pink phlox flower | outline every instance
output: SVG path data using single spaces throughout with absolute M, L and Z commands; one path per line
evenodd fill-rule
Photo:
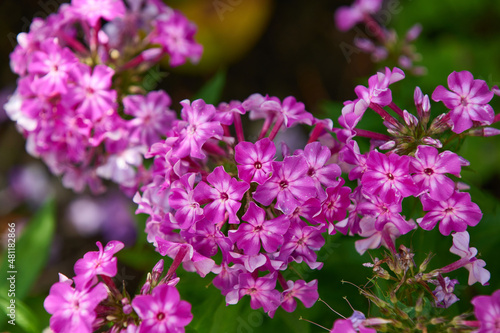
M 448 84 L 449 90 L 440 85 L 433 91 L 432 98 L 435 101 L 442 101 L 450 111 L 449 115 L 453 124 L 452 130 L 456 133 L 461 133 L 473 126 L 473 121 L 479 122 L 482 125 L 490 125 L 493 121 L 495 115 L 492 107 L 488 104 L 493 97 L 494 93 L 490 91 L 487 84 L 484 80 L 474 79 L 472 74 L 468 71 L 454 72 L 448 76 Z
M 390 202 L 396 200 L 398 196 L 406 197 L 415 194 L 418 190 L 409 173 L 410 156 L 400 156 L 394 153 L 388 156 L 376 151 L 371 151 L 368 156 L 366 163 L 367 169 L 364 173 L 361 179 L 363 190 L 367 193 L 374 195 L 379 195 L 384 200 Z
M 500 333 L 500 290 L 496 290 L 491 296 L 477 296 L 472 299 L 471 302 L 474 307 L 474 313 L 480 324 L 479 330 L 475 331 L 478 333 Z
M 71 8 L 74 15 L 79 18 L 88 22 L 91 27 L 96 27 L 99 20 L 102 18 L 108 21 L 115 19 L 113 18 L 123 17 L 126 12 L 126 8 L 122 0 L 72 0 L 71 4 Z
M 254 279 L 250 273 L 244 273 L 239 275 L 239 283 L 235 289 L 226 295 L 226 303 L 231 304 L 235 304 L 244 296 L 248 294 L 251 298 L 250 304 L 252 309 L 263 308 L 265 312 L 269 312 L 275 310 L 279 307 L 281 293 L 276 289 L 277 273 L 274 272 L 265 276 Z
M 229 252 L 230 260 L 236 264 L 240 264 L 244 267 L 247 272 L 252 273 L 257 269 L 262 267 L 266 264 L 268 260 L 268 254 L 259 253 L 255 255 L 248 255 L 235 252 Z
M 367 328 L 362 325 L 362 324 L 355 328 L 352 321 L 349 319 L 339 319 L 335 321 L 334 326 L 330 332 L 331 333 L 374 333 L 378 332 L 375 329 L 371 328 Z
M 185 332 L 184 327 L 188 325 L 192 320 L 193 316 L 191 312 L 191 305 L 186 301 L 180 299 L 179 293 L 175 287 L 163 284 L 155 287 L 150 295 L 138 295 L 132 301 L 132 306 L 141 320 L 138 332 L 140 333 L 151 332 L 155 333 L 176 332 Z
M 247 99 L 242 102 L 242 105 L 245 110 L 249 112 L 249 120 L 264 119 L 268 119 L 265 121 L 270 121 L 275 118 L 278 114 L 274 111 L 268 110 L 264 110 L 260 107 L 264 102 L 272 100 L 279 104 L 280 102 L 277 97 L 269 97 L 268 95 L 264 96 L 257 93 L 250 95 Z
M 111 241 L 103 248 L 100 242 L 96 243 L 99 250 L 98 252 L 94 251 L 87 252 L 82 259 L 79 259 L 74 266 L 74 270 L 76 275 L 74 279 L 77 287 L 85 286 L 89 283 L 93 284 L 96 280 L 96 275 L 103 275 L 111 277 L 115 276 L 117 272 L 117 259 L 113 256 L 125 246 L 121 241 Z
M 190 243 L 197 252 L 206 257 L 212 257 L 216 255 L 220 247 L 223 259 L 223 260 L 227 260 L 229 256 L 229 252 L 232 247 L 232 243 L 229 238 L 225 236 L 211 220 L 205 219 L 197 222 L 195 226 L 195 230 L 185 231 L 181 231 L 181 236 Z
M 35 79 L 33 83 L 37 90 L 42 94 L 48 96 L 58 93 L 66 93 L 68 90 L 68 85 L 69 73 L 76 64 L 78 64 L 78 60 L 69 48 L 63 48 L 58 44 L 56 39 L 50 38 L 41 43 L 40 50 L 33 52 L 31 59 L 28 65 L 28 73 L 36 75 Z
M 229 126 L 233 124 L 235 116 L 245 114 L 246 112 L 245 108 L 242 106 L 241 102 L 235 100 L 228 103 L 220 103 L 217 107 L 217 112 L 215 116 L 214 115 L 214 120 L 220 121 L 221 124 Z
M 320 228 L 312 226 L 308 226 L 306 223 L 301 221 L 302 222 L 292 222 L 288 231 L 285 235 L 285 239 L 284 244 L 281 248 L 278 257 L 275 259 L 288 263 L 293 260 L 299 263 L 305 261 L 311 269 L 321 269 L 324 263 L 317 262 L 317 255 L 315 251 L 319 251 L 325 244 L 325 240 L 321 234 Z
M 303 154 L 309 167 L 307 175 L 313 179 L 317 188 L 318 198 L 323 201 L 326 197 L 326 195 L 322 186 L 329 187 L 336 186 L 339 182 L 338 178 L 341 174 L 340 167 L 334 163 L 328 163 L 331 157 L 331 153 L 329 148 L 324 146 L 318 142 L 313 142 L 306 145 L 303 151 L 297 151 L 295 155 Z
M 344 186 L 345 181 L 341 178 L 339 183 L 335 186 L 326 188 L 326 193 L 327 197 L 325 199 L 322 203 L 322 215 L 324 215 L 329 224 L 333 224 L 335 222 L 343 220 L 345 218 L 347 210 L 351 202 L 350 197 L 351 191 L 350 187 Z
M 249 142 L 244 141 L 239 143 L 235 146 L 235 153 L 234 157 L 237 164 L 238 174 L 239 178 L 249 183 L 253 181 L 261 185 L 265 183 L 270 177 L 273 170 L 272 162 L 275 160 L 276 148 L 273 142 L 267 138 L 263 138 L 254 144 Z
M 225 214 L 228 214 L 229 223 L 234 224 L 240 223 L 237 213 L 241 206 L 241 200 L 244 194 L 251 186 L 247 183 L 242 181 L 238 181 L 232 177 L 225 171 L 223 166 L 217 166 L 212 173 L 207 176 L 207 180 L 213 187 L 204 182 L 200 182 L 194 190 L 194 197 L 196 201 L 202 203 L 209 202 L 203 209 L 206 217 L 214 223 L 219 223 L 226 220 Z
M 114 70 L 105 65 L 96 65 L 93 69 L 89 66 L 84 64 L 78 64 L 71 72 L 71 76 L 75 83 L 70 90 L 68 94 L 65 98 L 65 103 L 76 107 L 77 112 L 80 112 L 90 119 L 94 121 L 106 115 L 110 109 L 115 111 L 116 105 L 117 92 L 111 88 L 112 84 L 112 78 L 114 74 Z
M 354 167 L 351 168 L 348 175 L 349 180 L 360 179 L 366 170 L 367 168 L 366 162 L 367 158 L 365 154 L 361 154 L 357 141 L 352 140 L 347 142 L 345 146 L 341 149 L 339 153 L 339 157 L 340 161 L 353 165 Z
M 365 194 L 365 198 L 366 200 L 359 203 L 357 209 L 361 214 L 371 216 L 376 218 L 375 225 L 375 229 L 379 231 L 383 230 L 385 224 L 390 223 L 394 224 L 402 235 L 407 233 L 415 228 L 417 226 L 407 221 L 401 214 L 402 208 L 402 198 L 400 198 L 391 202 L 387 202 L 378 196 L 369 194 Z
M 375 226 L 377 219 L 372 216 L 366 216 L 361 218 L 359 235 L 365 238 L 355 241 L 355 247 L 357 252 L 362 255 L 369 249 L 374 249 L 378 248 L 382 245 L 396 254 L 395 239 L 399 237 L 401 234 L 398 229 L 393 223 L 389 222 L 383 225 L 382 230 L 377 230 Z
M 353 191 L 349 196 L 351 203 L 347 209 L 348 213 L 348 217 L 341 221 L 335 224 L 334 229 L 328 232 L 337 230 L 345 235 L 348 233 L 351 235 L 359 234 L 360 230 L 360 225 L 361 215 L 363 215 L 359 210 L 359 203 L 366 201 L 368 200 L 365 197 L 362 192 L 362 188 L 358 186 Z
M 206 104 L 203 100 L 199 99 L 190 103 L 188 99 L 180 102 L 183 107 L 181 111 L 182 122 L 179 122 L 179 132 L 178 137 L 168 138 L 167 142 L 171 141 L 173 146 L 173 153 L 179 158 L 183 158 L 189 156 L 202 159 L 206 157 L 201 148 L 206 141 L 212 137 L 220 138 L 223 134 L 223 129 L 219 122 L 213 120 L 216 111 L 214 105 Z
M 194 40 L 194 36 L 196 32 L 196 26 L 191 22 L 180 12 L 176 10 L 173 14 L 169 16 L 167 20 L 156 20 L 154 23 L 156 31 L 152 35 L 151 41 L 154 43 L 160 44 L 164 50 L 170 57 L 169 62 L 171 66 L 178 66 L 184 64 L 188 58 L 194 63 L 198 62 L 203 52 L 203 47 Z
M 151 91 L 146 96 L 138 95 L 131 95 L 127 96 L 123 99 L 124 113 L 134 116 L 133 119 L 127 122 L 127 126 L 130 131 L 130 141 L 149 146 L 160 140 L 160 137 L 166 135 L 167 130 L 171 127 L 172 122 L 176 117 L 176 113 L 169 109 L 171 102 L 169 95 L 162 91 Z
M 44 307 L 48 313 L 52 315 L 50 319 L 50 328 L 53 332 L 60 333 L 66 332 L 85 333 L 90 333 L 94 331 L 93 325 L 96 318 L 95 309 L 99 303 L 108 297 L 107 287 L 101 282 L 91 289 L 89 288 L 79 288 L 75 289 L 71 287 L 71 283 L 63 282 L 57 282 L 51 287 L 50 292 L 44 302 Z
M 279 100 L 269 100 L 265 101 L 260 105 L 260 109 L 266 112 L 276 113 L 278 117 L 277 121 L 283 120 L 284 125 L 288 128 L 292 126 L 297 123 L 312 125 L 313 117 L 310 113 L 306 111 L 303 103 L 296 101 L 295 97 L 291 96 L 287 96 L 280 104 Z
M 288 156 L 281 162 L 273 162 L 273 176 L 262 185 L 258 185 L 252 197 L 258 202 L 268 207 L 276 197 L 276 207 L 286 214 L 292 213 L 296 207 L 310 198 L 316 197 L 316 188 L 312 179 L 307 174 L 308 166 L 304 156 Z
M 483 268 L 486 264 L 484 260 L 475 258 L 478 252 L 476 248 L 469 246 L 470 237 L 467 231 L 462 232 L 457 232 L 452 234 L 453 240 L 453 244 L 449 251 L 461 257 L 462 258 L 458 261 L 447 266 L 451 268 L 444 271 L 450 271 L 464 266 L 469 272 L 468 284 L 471 285 L 479 281 L 483 286 L 490 280 L 490 272 Z
M 297 222 L 301 221 L 301 218 L 304 218 L 312 224 L 326 224 L 325 218 L 321 214 L 322 207 L 321 206 L 321 201 L 316 198 L 311 198 L 295 208 L 295 209 L 291 214 L 287 215 L 288 219 L 292 222 Z
M 266 214 L 265 210 L 257 206 L 254 202 L 250 202 L 249 208 L 242 217 L 242 220 L 248 223 L 242 223 L 237 230 L 230 230 L 228 235 L 232 242 L 236 243 L 239 248 L 243 250 L 246 255 L 255 255 L 260 252 L 261 246 L 269 253 L 276 252 L 283 243 L 284 240 L 283 235 L 287 232 L 290 222 L 284 215 L 278 217 L 270 220 L 266 220 Z
M 206 257 L 195 251 L 191 244 L 174 242 L 166 240 L 161 238 L 156 239 L 158 245 L 157 250 L 160 254 L 164 256 L 168 256 L 173 259 L 177 256 L 178 253 L 181 248 L 187 248 L 188 251 L 185 255 L 182 260 L 184 269 L 187 271 L 195 271 L 202 277 L 204 277 L 211 271 L 215 264 L 214 260 Z
M 436 280 L 430 280 L 428 281 L 436 285 L 436 289 L 432 292 L 435 297 L 434 303 L 436 307 L 443 308 L 447 308 L 459 300 L 457 296 L 453 294 L 454 290 L 454 286 L 459 283 L 457 279 L 451 279 L 448 277 L 443 277 L 440 273 Z
M 221 290 L 221 294 L 225 296 L 231 291 L 235 289 L 234 287 L 238 284 L 238 277 L 241 273 L 245 273 L 247 272 L 243 265 L 239 264 L 235 264 L 231 266 L 223 262 L 220 266 L 215 266 L 212 270 L 213 273 L 217 275 L 213 280 L 212 283 L 215 287 Z
M 203 218 L 203 210 L 198 202 L 194 198 L 194 187 L 196 176 L 194 173 L 189 173 L 184 175 L 178 180 L 172 183 L 169 198 L 168 200 L 171 208 L 175 209 L 175 219 L 180 223 L 179 225 L 182 230 L 187 230 L 197 222 Z
M 368 83 L 368 88 L 361 85 L 359 85 L 355 88 L 355 92 L 359 98 L 365 101 L 367 107 L 372 103 L 377 104 L 383 106 L 389 105 L 392 101 L 392 94 L 390 89 L 388 88 L 390 84 L 394 83 L 403 79 L 405 76 L 404 72 L 400 68 L 394 67 L 392 71 L 387 67 L 385 69 L 385 73 L 379 72 L 369 78 Z
M 350 6 L 342 6 L 337 9 L 334 16 L 335 23 L 338 29 L 342 31 L 347 31 L 353 27 L 357 24 L 363 21 L 365 15 L 374 14 L 380 10 L 382 5 L 382 0 L 357 0 Z
M 445 236 L 449 235 L 452 231 L 462 232 L 466 230 L 467 226 L 474 226 L 478 224 L 482 217 L 482 214 L 479 206 L 471 201 L 471 197 L 469 193 L 455 191 L 448 199 L 441 201 L 432 200 L 429 195 L 425 194 L 421 196 L 421 200 L 424 211 L 429 212 L 422 218 L 416 220 L 424 230 L 432 230 L 439 221 L 439 231 Z
M 450 151 L 446 151 L 439 154 L 436 148 L 428 146 L 419 146 L 415 154 L 415 158 L 411 159 L 410 169 L 414 182 L 419 188 L 419 193 L 428 189 L 430 197 L 434 200 L 439 201 L 447 200 L 454 192 L 455 184 L 450 178 L 445 176 L 446 172 L 460 177 L 461 164 L 457 154 Z
M 303 303 L 306 308 L 312 307 L 319 298 L 318 289 L 318 280 L 313 280 L 307 283 L 303 280 L 299 280 L 295 281 L 289 280 L 287 283 L 287 289 L 283 291 L 283 298 L 281 306 L 284 310 L 288 312 L 292 312 L 296 309 L 297 303 L 295 298 L 299 299 Z

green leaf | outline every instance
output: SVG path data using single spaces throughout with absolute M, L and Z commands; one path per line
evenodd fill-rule
M 54 232 L 55 226 L 55 204 L 53 200 L 49 200 L 35 215 L 28 223 L 15 245 L 15 262 L 8 262 L 8 251 L 3 255 L 3 259 L 0 271 L 0 280 L 5 281 L 9 275 L 15 275 L 15 296 L 16 300 L 23 300 L 27 295 L 40 272 L 44 267 L 47 262 Z M 5 294 L 8 288 L 7 284 L 0 288 L 0 293 Z M 11 263 L 15 267 L 10 267 Z
M 208 104 L 215 104 L 219 102 L 222 94 L 223 89 L 225 85 L 226 77 L 226 69 L 220 69 L 195 95 L 193 99 L 202 99 Z
M 18 299 L 14 298 L 7 298 L 8 295 L 5 293 L 0 294 L 0 306 L 1 310 L 5 315 L 1 316 L 6 319 L 1 322 L 0 329 L 4 330 L 8 326 L 8 331 L 12 333 L 17 332 L 31 332 L 35 333 L 40 332 L 43 328 L 39 327 L 39 323 L 36 317 L 33 313 L 23 302 Z M 7 308 L 12 307 L 12 311 Z M 11 303 L 11 300 L 14 300 L 14 303 Z

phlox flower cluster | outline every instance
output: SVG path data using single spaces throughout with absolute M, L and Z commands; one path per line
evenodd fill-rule
M 394 29 L 388 29 L 380 23 L 379 15 L 387 20 L 381 13 L 383 9 L 383 0 L 355 0 L 351 6 L 342 6 L 337 9 L 334 16 L 335 24 L 340 31 L 348 31 L 354 28 L 356 35 L 353 42 L 355 47 L 340 45 L 345 55 L 349 54 L 363 52 L 371 55 L 371 59 L 375 62 L 382 62 L 391 58 L 397 58 L 397 65 L 415 75 L 423 75 L 426 71 L 425 67 L 415 65 L 415 62 L 421 61 L 421 55 L 416 52 L 415 47 L 412 43 L 418 38 L 422 30 L 421 24 L 416 24 L 410 28 L 402 39 L 397 37 L 399 36 Z M 364 25 L 365 31 L 355 28 L 360 22 Z M 391 3 L 387 6 L 393 6 L 395 3 Z
M 147 71 L 167 55 L 172 66 L 182 65 L 188 59 L 195 62 L 201 57 L 202 47 L 194 41 L 195 27 L 180 13 L 156 0 L 74 0 L 69 4 L 62 5 L 58 11 L 44 19 L 37 18 L 32 22 L 29 33 L 20 33 L 17 38 L 19 44 L 11 54 L 11 69 L 20 76 L 17 89 L 5 106 L 7 113 L 17 124 L 19 130 L 27 139 L 26 149 L 31 155 L 41 158 L 55 175 L 61 175 L 64 186 L 81 192 L 87 185 L 96 194 L 104 189 L 102 179 L 108 179 L 134 192 L 144 174 L 142 163 L 147 147 L 164 135 L 175 114 L 170 108 L 171 99 L 164 91 L 147 92 L 138 85 Z
M 88 252 L 75 263 L 74 270 L 76 275 L 72 280 L 59 273 L 59 281 L 53 285 L 44 303 L 45 309 L 52 315 L 50 321 L 50 329 L 56 333 L 88 333 L 108 328 L 110 332 L 126 332 L 131 333 L 154 332 L 184 332 L 184 327 L 192 321 L 191 306 L 188 302 L 182 300 L 175 286 L 179 279 L 171 274 L 160 280 L 163 270 L 163 264 L 162 260 L 154 267 L 145 284 L 141 289 L 141 294 L 136 296 L 132 299 L 125 289 L 121 293 L 112 279 L 117 273 L 117 259 L 113 256 L 124 247 L 123 243 L 116 241 L 111 241 L 103 248 L 101 243 L 97 241 L 98 251 Z
M 254 94 L 242 102 L 222 103 L 216 107 L 199 100 L 182 102 L 181 119 L 174 120 L 165 141 L 153 144 L 146 156 L 154 158 L 151 170 L 153 182 L 143 186 L 133 199 L 139 206 L 137 213 L 149 214 L 146 224 L 148 239 L 161 254 L 182 262 L 185 269 L 203 276 L 214 273 L 213 285 L 221 290 L 228 304 L 236 304 L 243 296 L 250 296 L 252 309 L 261 308 L 272 316 L 279 306 L 290 312 L 295 310 L 297 298 L 307 307 L 313 306 L 318 297 L 316 280 L 310 281 L 285 279 L 283 273 L 292 262 L 305 263 L 312 269 L 319 269 L 323 266 L 317 259 L 317 252 L 326 243 L 323 233 L 345 217 L 350 190 L 339 177 L 341 172 L 339 166 L 331 161 L 331 150 L 316 140 L 313 130 L 310 142 L 301 150 L 291 152 L 285 147 L 282 156 L 277 156 L 277 149 L 273 140 L 279 132 L 298 124 L 314 125 L 320 128 L 331 127 L 331 121 L 315 119 L 293 96 L 281 100 L 276 97 Z M 249 120 L 263 119 L 260 135 L 255 142 L 245 140 L 242 117 L 248 113 Z

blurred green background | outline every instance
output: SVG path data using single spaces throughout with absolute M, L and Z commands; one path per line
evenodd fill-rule
M 356 32 L 342 33 L 336 30 L 333 20 L 335 9 L 352 1 L 246 0 L 221 1 L 231 7 L 223 13 L 215 7 L 216 0 L 166 2 L 180 9 L 199 26 L 199 41 L 205 46 L 205 55 L 199 66 L 183 66 L 174 70 L 166 67 L 160 69 L 166 76 L 155 89 L 164 89 L 171 95 L 175 106 L 181 99 L 192 98 L 219 70 L 224 69 L 225 81 L 219 100 L 244 99 L 255 92 L 282 97 L 293 95 L 318 117 L 331 117 L 335 123 L 344 100 L 355 99 L 354 86 L 364 83 L 382 65 L 372 63 L 366 54 L 353 54 L 349 62 L 338 47 L 342 42 L 351 44 Z M 477 78 L 485 80 L 489 86 L 500 85 L 500 2 L 456 0 L 391 1 L 398 11 L 387 19 L 389 27 L 394 28 L 401 37 L 415 23 L 422 23 L 423 31 L 415 44 L 428 73 L 421 77 L 409 77 L 393 86 L 394 101 L 401 107 L 413 112 L 413 90 L 418 84 L 429 96 L 437 85 L 446 85 L 447 76 L 453 71 L 469 70 Z M 29 323 L 18 332 L 31 328 L 35 333 L 47 327 L 49 318 L 42 305 L 50 287 L 58 279 L 57 271 L 72 277 L 74 262 L 86 252 L 96 250 L 95 242 L 100 236 L 82 237 L 67 222 L 62 211 L 74 195 L 61 187 L 55 178 L 56 198 L 33 218 L 33 211 L 23 205 L 0 217 L 0 229 L 4 235 L 8 223 L 18 219 L 31 219 L 19 241 L 17 263 L 25 270 L 17 276 L 23 293 L 19 295 L 18 320 Z M 462 301 L 452 306 L 450 313 L 455 314 L 473 309 L 468 301 L 476 294 L 490 294 L 500 287 L 500 264 L 497 253 L 500 242 L 500 137 L 468 138 L 458 152 L 472 164 L 470 170 L 462 171 L 462 181 L 470 185 L 472 198 L 482 209 L 484 216 L 478 227 L 470 228 L 471 246 L 477 247 L 492 275 L 489 286 L 466 286 L 468 272 L 464 269 L 447 275 L 462 282 L 456 288 L 458 296 Z M 194 319 L 187 332 L 322 332 L 320 328 L 299 320 L 300 316 L 330 328 L 338 316 L 319 303 L 307 310 L 300 303 L 296 312 L 289 314 L 280 309 L 272 321 L 260 310 L 254 311 L 249 308 L 249 299 L 244 298 L 238 305 L 226 307 L 222 296 L 210 283 L 210 278 L 202 279 L 192 273 L 180 272 L 181 282 L 178 286 L 182 297 L 193 305 Z M 340 283 L 343 279 L 358 285 L 366 284 L 371 270 L 360 265 L 371 260 L 369 255 L 359 256 L 354 249 L 353 239 L 338 234 L 327 238 L 327 244 L 318 255 L 326 263 L 321 271 L 312 271 L 300 264 L 296 269 L 306 281 L 318 278 L 320 297 L 345 316 L 350 316 L 352 311 L 342 296 L 346 296 L 355 309 L 368 313 L 369 305 L 353 286 Z M 45 16 L 62 2 L 54 0 L 4 0 L 0 5 L 0 78 L 0 89 L 14 89 L 17 76 L 10 73 L 8 55 L 13 49 L 13 41 L 17 32 L 26 31 L 33 16 Z M 9 171 L 34 160 L 24 152 L 24 140 L 9 120 L 0 123 L 0 189 L 7 187 Z M 133 293 L 143 280 L 145 274 L 159 258 L 145 242 L 140 229 L 137 244 L 121 254 L 119 271 Z M 437 230 L 429 232 L 418 230 L 404 238 L 405 245 L 415 249 L 417 266 L 429 252 L 437 253 L 430 265 L 430 269 L 441 267 L 459 258 L 448 252 L 452 237 L 442 237 Z M 364 122 L 371 129 L 383 129 L 375 116 Z M 442 104 L 433 103 L 431 112 L 434 116 L 446 111 Z M 500 98 L 495 97 L 490 105 L 500 113 Z M 6 271 L 1 271 L 0 287 L 4 288 Z M 0 330 L 12 329 L 4 325 L 1 319 Z M 138 217 L 139 230 L 143 218 Z

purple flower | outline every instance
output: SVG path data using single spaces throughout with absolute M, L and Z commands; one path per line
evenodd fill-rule
M 333 163 L 327 164 L 331 157 L 331 153 L 329 149 L 318 142 L 312 142 L 314 143 L 307 144 L 304 149 L 303 154 L 309 167 L 307 174 L 309 176 L 314 180 L 320 199 L 324 199 L 325 195 L 322 186 L 329 187 L 337 186 L 338 182 L 337 178 L 341 175 L 340 167 L 336 164 Z
M 172 122 L 176 117 L 175 112 L 169 109 L 171 102 L 169 95 L 163 91 L 152 91 L 145 96 L 139 95 L 130 95 L 123 98 L 124 113 L 134 116 L 135 118 L 127 122 L 127 126 L 130 131 L 130 141 L 150 146 L 160 140 L 160 136 L 165 135 L 171 127 Z
M 141 320 L 138 333 L 149 332 L 185 332 L 184 327 L 190 323 L 193 317 L 191 310 L 191 305 L 186 301 L 180 299 L 179 293 L 175 287 L 163 284 L 154 288 L 151 295 L 138 295 L 132 301 L 132 306 Z
M 258 202 L 266 206 L 270 205 L 275 198 L 277 198 L 276 207 L 286 214 L 292 213 L 298 205 L 316 196 L 316 189 L 313 180 L 307 175 L 308 167 L 307 162 L 303 156 L 288 156 L 281 162 L 273 162 L 273 176 L 266 182 L 262 185 L 259 185 L 253 195 L 253 198 Z
M 280 297 L 281 295 L 279 291 L 275 289 L 276 283 L 276 272 L 254 279 L 250 273 L 239 274 L 239 283 L 234 290 L 227 294 L 226 301 L 229 304 L 236 304 L 244 295 L 250 295 L 251 299 L 250 304 L 252 309 L 256 309 L 263 307 L 265 312 L 276 310 L 280 303 Z
M 234 224 L 240 223 L 236 214 L 241 206 L 240 201 L 245 193 L 251 186 L 247 183 L 242 181 L 238 181 L 226 173 L 223 166 L 217 166 L 211 174 L 207 176 L 207 181 L 214 187 L 211 187 L 204 182 L 200 182 L 194 191 L 195 200 L 201 203 L 210 201 L 204 208 L 204 215 L 214 223 L 220 223 L 226 220 L 225 213 L 228 212 L 229 223 Z
M 431 198 L 435 200 L 440 201 L 448 199 L 454 192 L 455 183 L 443 174 L 450 173 L 459 176 L 461 168 L 460 160 L 457 154 L 447 151 L 440 154 L 436 148 L 428 146 L 419 146 L 415 154 L 415 158 L 411 160 L 410 169 L 414 181 L 419 188 L 419 192 L 428 191 Z
M 103 283 L 99 283 L 92 289 L 74 289 L 71 285 L 71 279 L 64 282 L 60 282 L 56 283 L 51 287 L 50 292 L 44 302 L 44 306 L 47 312 L 51 314 L 50 323 L 50 328 L 57 333 L 62 332 L 89 333 L 94 331 L 93 324 L 96 317 L 95 309 L 100 302 L 108 297 L 107 289 Z
M 432 98 L 435 101 L 442 101 L 446 107 L 450 109 L 450 117 L 453 124 L 452 130 L 456 133 L 461 133 L 473 126 L 473 121 L 477 121 L 482 125 L 490 125 L 493 121 L 495 115 L 492 107 L 488 104 L 493 97 L 494 93 L 490 91 L 485 81 L 477 79 L 475 80 L 470 72 L 465 71 L 451 73 L 448 77 L 448 85 L 451 91 L 440 85 L 433 91 Z
M 73 12 L 75 16 L 79 17 L 83 20 L 87 20 L 92 27 L 96 26 L 100 18 L 110 21 L 118 17 L 124 17 L 126 10 L 126 8 L 122 0 L 72 0 L 71 6 Z
M 111 89 L 114 72 L 111 68 L 105 65 L 97 65 L 93 70 L 90 66 L 83 64 L 78 64 L 71 73 L 72 78 L 77 84 L 71 88 L 69 93 L 66 97 L 65 102 L 72 106 L 77 105 L 76 111 L 80 112 L 90 119 L 94 121 L 106 115 L 109 110 L 115 110 L 117 93 L 115 90 Z
M 74 279 L 77 286 L 83 286 L 90 282 L 92 282 L 97 275 L 103 275 L 111 277 L 115 276 L 117 272 L 117 259 L 113 256 L 124 247 L 124 244 L 118 241 L 110 241 L 103 250 L 101 242 L 96 243 L 99 250 L 98 252 L 95 251 L 87 252 L 82 259 L 80 259 L 75 263 L 74 270 L 76 275 Z
M 296 309 L 297 303 L 295 298 L 301 300 L 305 307 L 308 308 L 312 307 L 319 297 L 317 288 L 318 282 L 317 280 L 313 280 L 308 283 L 302 280 L 293 281 L 289 280 L 287 283 L 288 288 L 283 291 L 283 300 L 281 306 L 284 310 L 288 312 L 292 312 Z
M 318 251 L 326 243 L 320 231 L 317 227 L 307 225 L 301 221 L 303 223 L 297 222 L 292 223 L 285 237 L 284 245 L 281 247 L 279 255 L 277 259 L 288 263 L 290 259 L 301 263 L 304 259 L 311 269 L 321 268 L 322 263 L 316 262 L 317 258 L 315 251 Z
M 343 186 L 345 182 L 342 178 L 340 181 L 335 187 L 328 187 L 326 190 L 327 197 L 322 203 L 322 213 L 330 223 L 343 220 L 345 217 L 348 208 L 351 202 L 349 196 L 351 192 L 350 188 L 346 186 Z
M 171 138 L 173 142 L 173 147 L 175 155 L 179 158 L 189 156 L 202 159 L 206 157 L 201 148 L 210 137 L 221 137 L 224 133 L 219 121 L 213 121 L 216 111 L 213 105 L 206 104 L 203 100 L 199 99 L 190 103 L 189 100 L 184 100 L 179 103 L 184 107 L 181 111 L 181 116 L 184 122 L 178 124 L 182 126 L 178 138 Z
M 255 255 L 259 253 L 261 248 L 261 243 L 265 251 L 269 253 L 276 252 L 283 243 L 284 240 L 283 235 L 287 232 L 290 222 L 286 220 L 284 215 L 271 220 L 265 220 L 266 216 L 265 210 L 257 206 L 254 202 L 250 202 L 247 212 L 242 216 L 242 220 L 248 222 L 239 226 L 238 230 L 230 230 L 229 234 L 229 238 L 238 245 L 239 248 L 243 250 L 246 255 Z
M 444 277 L 439 273 L 437 280 L 428 280 L 437 286 L 433 292 L 433 294 L 435 297 L 434 303 L 436 307 L 443 308 L 447 308 L 459 300 L 457 296 L 453 294 L 454 290 L 454 286 L 459 283 L 457 279 L 451 279 L 448 277 Z
M 471 302 L 474 306 L 474 313 L 476 317 L 480 323 L 480 327 L 477 333 L 500 333 L 500 290 L 496 290 L 491 296 L 477 296 L 472 299 Z
M 359 98 L 365 102 L 367 108 L 372 103 L 382 106 L 389 105 L 392 101 L 392 95 L 389 85 L 398 81 L 402 80 L 405 76 L 404 72 L 395 66 L 392 71 L 386 66 L 385 73 L 379 72 L 368 79 L 368 88 L 361 85 L 359 85 L 355 88 L 355 92 Z
M 266 137 L 253 144 L 245 141 L 237 144 L 235 148 L 235 160 L 239 165 L 237 166 L 239 178 L 249 183 L 253 181 L 261 185 L 265 183 L 269 178 L 273 170 L 272 163 L 275 159 L 276 149 L 274 143 Z
M 168 200 L 171 207 L 176 210 L 175 215 L 175 220 L 178 222 L 181 229 L 186 230 L 190 228 L 195 223 L 203 218 L 203 210 L 198 202 L 194 198 L 194 189 L 193 191 L 196 175 L 193 173 L 183 175 L 179 180 L 172 183 L 170 193 L 171 193 Z
M 395 198 L 400 196 L 405 197 L 415 194 L 417 192 L 417 188 L 409 174 L 409 170 L 410 156 L 399 156 L 393 153 L 388 156 L 379 152 L 373 151 L 368 156 L 366 163 L 367 169 L 363 175 L 361 180 L 364 190 L 368 193 L 374 195 L 379 195 L 384 200 L 388 202 L 395 200 Z
M 424 211 L 429 211 L 424 217 L 417 220 L 420 226 L 425 230 L 430 230 L 434 228 L 436 224 L 440 221 L 439 230 L 444 235 L 448 235 L 453 231 L 462 232 L 466 230 L 467 226 L 474 226 L 478 224 L 482 217 L 481 211 L 478 205 L 472 202 L 469 193 L 455 191 L 447 200 L 440 201 L 436 201 L 430 198 L 429 195 L 425 195 L 421 196 Z
M 306 111 L 303 103 L 296 101 L 295 97 L 291 96 L 287 96 L 281 104 L 278 100 L 269 100 L 265 101 L 260 105 L 260 109 L 265 112 L 274 113 L 279 115 L 278 123 L 281 118 L 284 124 L 287 128 L 292 126 L 296 123 L 301 123 L 309 125 L 312 125 L 313 117 L 310 113 Z
M 382 4 L 382 0 L 357 0 L 349 7 L 345 6 L 339 7 L 335 13 L 335 23 L 338 29 L 342 31 L 347 31 L 357 24 L 363 21 L 365 15 L 377 13 L 381 8 Z
M 355 241 L 355 247 L 357 252 L 362 255 L 369 249 L 375 249 L 383 245 L 394 253 L 396 253 L 395 243 L 395 239 L 401 235 L 399 230 L 394 223 L 389 222 L 383 225 L 381 230 L 376 230 L 376 218 L 371 216 L 364 216 L 359 223 L 361 229 L 359 233 L 360 236 L 365 238 Z

